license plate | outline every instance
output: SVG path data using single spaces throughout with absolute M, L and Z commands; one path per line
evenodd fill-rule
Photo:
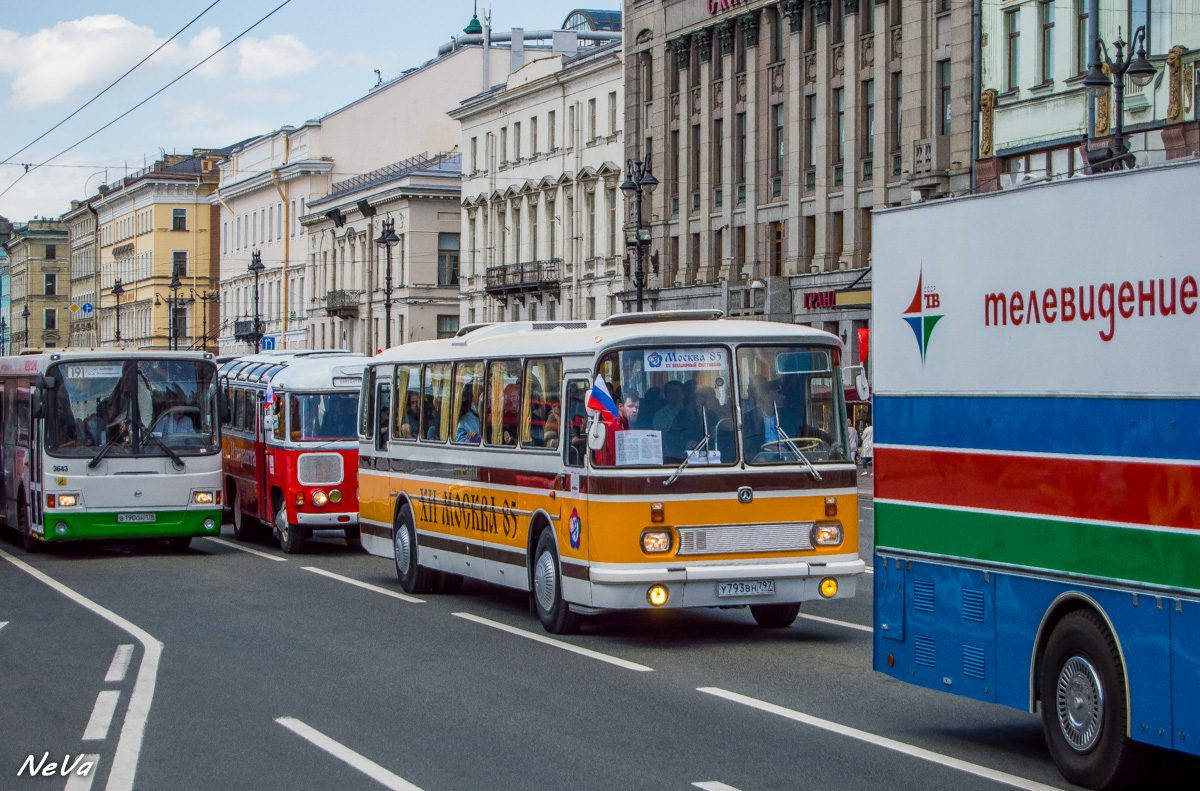
M 117 519 L 118 523 L 154 523 L 156 520 L 156 514 L 152 513 L 130 513 L 126 514 L 118 514 Z
M 717 589 L 717 596 L 724 597 L 775 595 L 775 580 L 757 580 L 755 581 L 744 581 L 719 583 Z

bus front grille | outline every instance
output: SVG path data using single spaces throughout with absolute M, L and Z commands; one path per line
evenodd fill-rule
M 811 550 L 813 546 L 811 542 L 812 522 L 806 523 L 774 523 L 678 527 L 679 539 L 678 555 L 728 554 Z

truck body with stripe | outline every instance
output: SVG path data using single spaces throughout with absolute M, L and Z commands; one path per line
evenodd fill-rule
M 1113 174 L 1081 177 L 877 212 L 874 219 L 873 361 L 875 438 L 874 668 L 901 681 L 1040 713 L 1049 751 L 1068 780 L 1097 789 L 1131 783 L 1151 746 L 1200 755 L 1200 349 L 1200 265 L 1187 216 L 1200 199 L 1200 162 L 1190 160 Z

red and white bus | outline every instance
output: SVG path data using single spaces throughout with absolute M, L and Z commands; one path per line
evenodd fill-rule
M 273 529 L 284 553 L 299 553 L 314 530 L 344 530 L 349 546 L 360 546 L 357 488 L 358 452 L 356 430 L 357 407 L 365 356 L 341 351 L 300 351 L 296 352 L 268 352 L 227 361 L 220 369 L 220 386 L 232 405 L 222 433 L 225 495 L 233 517 L 235 537 L 240 541 L 250 541 Z

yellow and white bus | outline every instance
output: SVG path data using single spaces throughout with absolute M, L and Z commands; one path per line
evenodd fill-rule
M 406 592 L 456 591 L 464 576 L 527 591 L 544 627 L 555 634 L 577 631 L 581 615 L 616 609 L 747 606 L 760 625 L 785 628 L 795 620 L 801 601 L 852 596 L 864 563 L 859 557 L 856 469 L 848 453 L 839 338 L 819 330 L 787 324 L 722 319 L 715 310 L 615 316 L 602 322 L 519 322 L 465 327 L 452 339 L 405 344 L 373 358 L 364 376 L 359 415 L 360 519 L 364 547 L 374 555 L 393 557 L 401 585 Z M 591 388 L 611 394 L 620 414 L 610 416 L 588 406 Z

